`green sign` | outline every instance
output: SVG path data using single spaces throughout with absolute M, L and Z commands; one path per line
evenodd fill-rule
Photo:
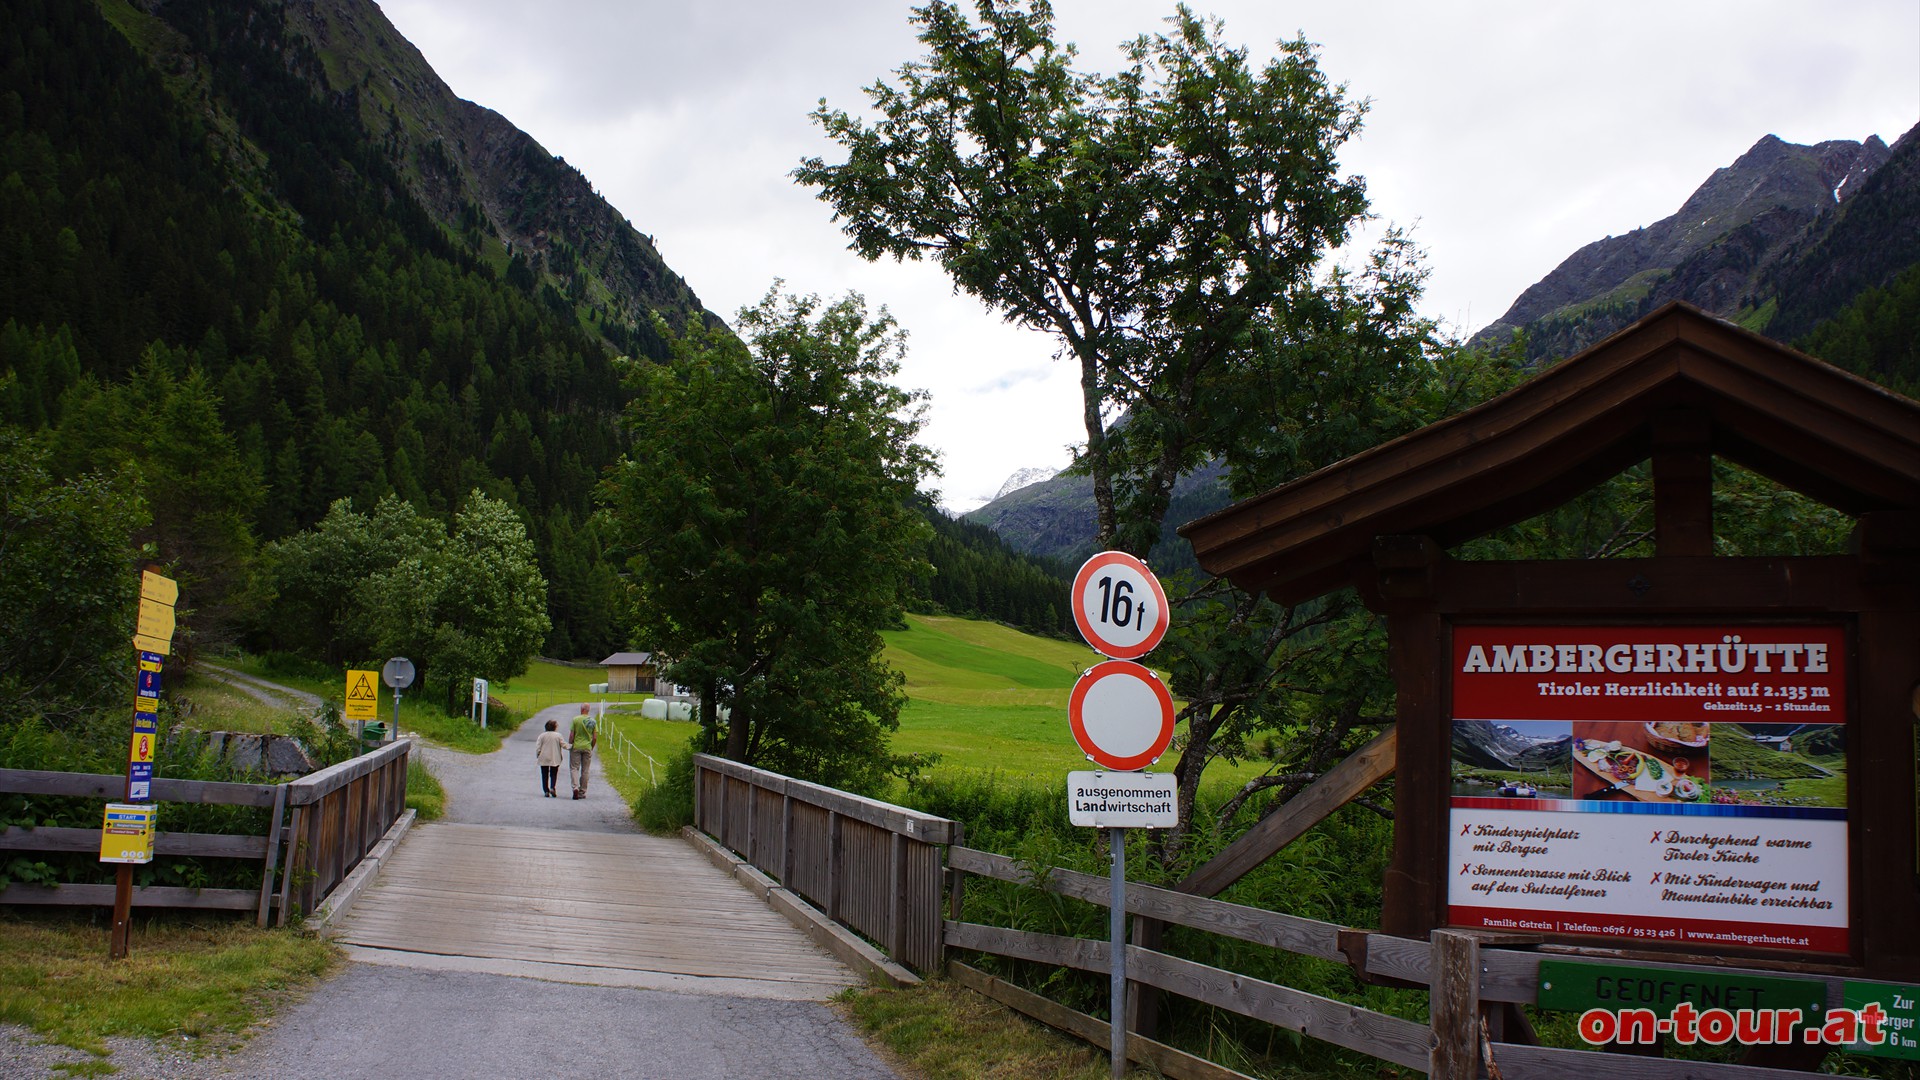
M 1916 1000 L 1920 998 L 1920 986 L 1865 982 L 1848 980 L 1842 987 L 1843 1004 L 1850 1009 L 1858 1010 L 1875 1003 L 1887 1017 L 1882 1028 L 1887 1038 L 1878 1045 L 1856 1043 L 1848 1047 L 1849 1051 L 1866 1055 L 1915 1060 L 1920 1060 L 1920 1007 L 1916 1007 Z
M 1825 982 L 1818 980 L 1733 973 L 1701 972 L 1549 960 L 1540 961 L 1538 1007 L 1575 1013 L 1597 1008 L 1613 1010 L 1646 1008 L 1664 1017 L 1678 1004 L 1689 1001 L 1695 1009 L 1800 1009 L 1809 1022 L 1822 1015 L 1825 1005 Z

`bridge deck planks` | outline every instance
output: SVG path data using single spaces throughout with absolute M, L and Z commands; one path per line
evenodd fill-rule
M 537 962 L 705 977 L 854 986 L 860 979 L 760 900 L 676 838 L 436 822 L 414 828 L 340 927 L 335 938 L 349 945 L 440 955 Z

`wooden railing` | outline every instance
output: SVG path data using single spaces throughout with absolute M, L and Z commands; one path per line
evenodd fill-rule
M 1501 1005 L 1538 1004 L 1541 960 L 1573 960 L 1637 971 L 1701 972 L 1724 976 L 1779 976 L 1781 972 L 1603 956 L 1563 947 L 1489 947 L 1475 932 L 1436 929 L 1430 941 L 1408 939 L 1196 896 L 1137 883 L 1127 884 L 1128 913 L 1348 965 L 1364 979 L 1429 990 L 1429 1018 L 1424 1024 L 1130 945 L 1126 947 L 1127 979 L 1447 1080 L 1493 1075 L 1508 1080 L 1560 1080 L 1571 1076 L 1644 1078 L 1648 1080 L 1783 1080 L 1820 1074 L 1749 1066 L 1614 1055 L 1533 1045 L 1522 1014 Z M 1100 941 L 951 921 L 944 933 L 948 946 L 1102 974 L 1109 970 L 1110 945 Z M 957 882 L 966 873 L 1026 885 L 1105 907 L 1111 899 L 1109 878 L 1063 869 L 1035 870 L 1004 856 L 954 845 L 946 853 Z M 1100 1046 L 1108 1045 L 1108 1025 L 955 962 L 948 966 L 960 981 Z M 1174 1077 L 1222 1078 L 1241 1074 L 1135 1035 L 1128 1036 L 1128 1055 Z M 1792 975 L 1825 983 L 1827 1007 L 1841 1005 L 1844 978 L 1795 971 Z
M 377 750 L 308 775 L 287 785 L 292 818 L 288 831 L 287 873 L 281 878 L 280 922 L 283 926 L 293 912 L 310 913 L 382 837 L 404 811 L 406 775 L 411 739 L 400 739 Z
M 695 755 L 695 826 L 819 908 L 828 918 L 854 929 L 882 947 L 895 959 L 922 972 L 939 971 L 943 961 L 943 848 L 961 840 L 959 823 L 707 755 Z
M 293 910 L 310 911 L 389 828 L 404 808 L 405 772 L 411 741 L 403 739 L 370 753 L 286 784 L 250 784 L 154 778 L 152 791 L 155 803 L 187 803 L 265 808 L 270 813 L 262 835 L 203 834 L 160 831 L 155 836 L 155 855 L 259 860 L 263 866 L 259 889 L 148 887 L 133 890 L 134 906 L 254 911 L 259 925 L 267 925 L 275 908 L 283 926 Z M 125 791 L 125 776 L 28 770 L 0 770 L 0 793 L 119 800 Z M 99 828 L 11 826 L 0 830 L 0 851 L 99 852 Z M 114 885 L 66 883 L 50 886 L 23 882 L 0 890 L 0 904 L 113 906 Z M 292 827 L 284 824 L 291 808 Z

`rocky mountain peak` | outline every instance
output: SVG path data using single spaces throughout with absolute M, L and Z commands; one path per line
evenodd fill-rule
M 1748 293 L 1755 271 L 1820 217 L 1851 198 L 1892 155 L 1878 135 L 1861 141 L 1831 140 L 1809 146 L 1791 143 L 1768 133 L 1730 164 L 1715 170 L 1671 216 L 1633 232 L 1588 243 L 1521 295 L 1503 316 L 1474 336 L 1474 344 L 1501 342 L 1522 328 L 1530 331 L 1529 353 L 1562 355 L 1634 321 L 1651 298 L 1680 295 L 1662 287 L 1706 253 L 1731 243 L 1739 250 L 1711 267 L 1694 266 L 1685 276 L 1689 291 L 1681 297 L 1719 314 L 1731 314 Z M 1578 323 L 1579 334 L 1558 333 L 1561 323 Z

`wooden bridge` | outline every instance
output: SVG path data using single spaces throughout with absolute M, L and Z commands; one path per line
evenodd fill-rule
M 768 905 L 677 838 L 480 824 L 434 823 L 416 827 L 381 870 L 377 882 L 354 905 L 334 935 L 359 960 L 488 971 L 566 981 L 767 997 L 822 999 L 862 981 L 852 970 L 807 938 Z

